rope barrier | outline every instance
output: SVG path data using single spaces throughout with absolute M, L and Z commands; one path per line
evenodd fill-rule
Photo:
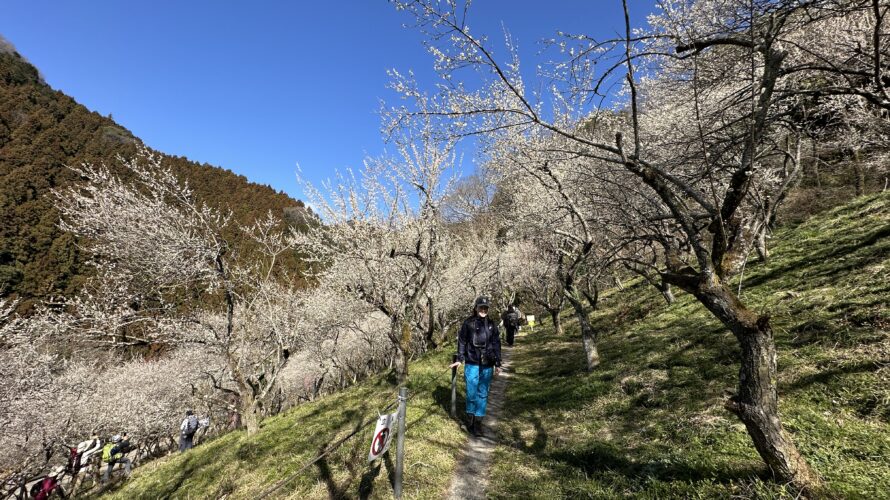
M 349 434 L 329 447 L 323 452 L 289 476 L 281 480 L 256 498 L 261 499 L 266 498 L 286 484 L 296 478 L 304 471 L 335 450 L 340 446 L 366 428 L 377 420 L 375 417 L 362 424 Z M 392 403 L 382 410 L 387 411 L 398 403 Z
M 280 480 L 256 498 L 263 499 L 277 491 L 282 487 L 298 477 L 307 469 L 357 435 L 371 424 L 377 421 L 377 416 L 362 423 L 350 433 L 327 448 L 320 454 L 305 464 L 296 471 L 287 477 Z M 450 369 L 441 375 L 435 376 L 426 383 L 421 386 L 421 388 L 427 389 L 431 386 L 433 382 L 437 382 L 445 375 L 450 375 Z M 417 395 L 427 391 L 414 390 L 405 402 L 412 400 Z M 398 399 L 383 409 L 381 413 L 385 413 L 398 404 Z M 394 396 L 399 394 L 397 389 Z

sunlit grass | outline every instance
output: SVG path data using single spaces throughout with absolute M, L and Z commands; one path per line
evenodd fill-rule
M 264 421 L 258 435 L 248 438 L 244 432 L 233 432 L 187 452 L 156 461 L 134 470 L 133 477 L 120 489 L 109 494 L 109 498 L 129 499 L 182 498 L 255 498 L 268 487 L 297 470 L 335 441 L 353 431 L 360 423 L 376 417 L 377 412 L 395 400 L 397 389 L 391 377 L 380 376 Z M 455 459 L 465 439 L 457 424 L 449 419 L 450 381 L 446 367 L 451 355 L 441 350 L 411 364 L 408 396 L 415 394 L 409 401 L 407 415 L 406 450 L 403 492 L 412 498 L 439 498 L 446 492 L 455 464 Z M 367 459 L 373 424 L 287 484 L 275 498 L 391 498 L 395 458 L 395 440 L 385 458 L 369 464 Z
M 737 387 L 736 340 L 691 297 L 679 293 L 677 303 L 668 307 L 652 288 L 636 282 L 622 291 L 612 290 L 604 297 L 602 309 L 590 315 L 601 335 L 602 365 L 591 374 L 585 372 L 577 325 L 566 311 L 566 335 L 558 338 L 546 326 L 520 339 L 513 361 L 516 372 L 507 391 L 507 415 L 500 433 L 503 445 L 497 447 L 489 495 L 494 498 L 722 498 L 733 497 L 781 498 L 794 496 L 770 480 L 741 423 L 721 406 L 727 393 Z M 743 300 L 753 309 L 771 314 L 779 351 L 781 413 L 800 450 L 826 480 L 831 493 L 844 498 L 880 498 L 890 492 L 890 278 L 890 195 L 865 197 L 798 226 L 783 229 L 773 237 L 773 255 L 769 264 L 747 264 L 742 290 Z
M 508 401 L 499 432 L 501 443 L 493 456 L 489 497 L 496 498 L 761 498 L 793 498 L 783 487 L 771 482 L 741 423 L 721 407 L 726 393 L 737 386 L 737 346 L 734 338 L 695 301 L 680 292 L 676 303 L 668 307 L 655 291 L 638 282 L 604 293 L 602 309 L 590 315 L 601 336 L 602 366 L 592 373 L 586 373 L 576 322 L 565 312 L 566 336 L 556 337 L 545 325 L 519 338 L 513 356 L 514 375 L 507 389 Z M 824 476 L 832 493 L 844 498 L 879 498 L 890 490 L 890 294 L 890 194 L 861 199 L 798 226 L 785 228 L 773 237 L 773 258 L 768 264 L 748 263 L 742 287 L 743 300 L 753 309 L 770 313 L 779 349 L 781 411 L 786 427 L 811 464 Z M 196 449 L 136 468 L 133 478 L 110 498 L 252 498 L 275 481 L 290 474 L 391 401 L 397 389 L 384 375 L 265 421 L 258 436 L 248 439 L 243 432 L 231 433 Z M 447 348 L 412 364 L 411 391 L 419 394 L 409 403 L 404 488 L 406 498 L 443 498 L 466 438 L 448 415 L 450 392 L 445 368 L 451 356 Z M 392 460 L 367 464 L 370 428 L 285 486 L 283 498 L 391 498 Z

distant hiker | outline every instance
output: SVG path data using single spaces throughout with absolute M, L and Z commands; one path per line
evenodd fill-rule
M 183 452 L 193 447 L 193 438 L 199 427 L 199 422 L 198 417 L 194 414 L 192 410 L 187 410 L 185 419 L 181 422 L 180 429 L 179 451 Z
M 127 432 L 123 432 L 121 435 L 121 439 L 118 443 L 119 452 L 125 456 L 132 450 L 134 449 L 133 445 L 131 444 L 129 436 Z M 131 460 L 127 459 L 128 463 Z
M 473 315 L 464 321 L 458 333 L 458 361 L 449 366 L 455 368 L 463 364 L 466 387 L 466 411 L 468 419 L 468 428 L 473 435 L 478 436 L 482 435 L 482 420 L 486 412 L 488 393 L 493 375 L 500 374 L 501 358 L 501 349 L 498 326 L 488 317 L 489 303 L 488 297 L 479 297 L 475 300 Z
M 124 455 L 130 451 L 130 446 L 129 439 L 125 439 L 120 435 L 115 435 L 103 448 L 103 454 L 102 458 L 108 465 L 102 477 L 102 482 L 108 482 L 112 469 L 117 464 L 122 464 L 125 471 L 125 476 L 129 476 L 131 471 L 131 461 Z
M 72 495 L 76 493 L 77 484 L 80 479 L 80 473 L 83 472 L 85 476 L 89 474 L 89 466 L 94 455 L 101 459 L 102 444 L 101 440 L 97 434 L 93 433 L 89 439 L 80 442 L 75 446 L 69 446 L 69 456 L 67 466 L 67 471 L 72 477 L 69 489 Z M 95 475 L 97 478 L 100 464 L 100 460 L 96 460 Z
M 60 484 L 61 477 L 64 473 L 65 469 L 64 465 L 57 467 L 43 479 L 32 486 L 30 492 L 31 498 L 38 500 L 47 500 L 52 494 L 61 498 L 66 498 L 65 493 Z
M 121 434 L 122 438 L 119 444 L 123 453 L 125 454 L 132 450 L 133 446 L 131 445 L 129 437 L 127 432 L 124 432 Z
M 80 442 L 74 447 L 70 447 L 70 451 L 68 465 L 68 472 L 75 476 L 79 473 L 82 468 L 87 465 L 91 457 L 100 451 L 102 447 L 102 443 L 97 434 L 94 433 L 90 439 Z
M 508 346 L 513 346 L 515 335 L 519 329 L 521 322 L 521 312 L 515 304 L 510 304 L 502 315 L 503 322 L 506 332 L 506 342 Z

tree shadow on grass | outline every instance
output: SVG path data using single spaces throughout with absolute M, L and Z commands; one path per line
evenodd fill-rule
M 440 386 L 435 388 L 432 393 L 432 396 L 435 403 L 444 413 L 450 415 L 451 409 L 451 386 L 445 387 Z M 455 401 L 455 419 L 460 422 L 460 417 L 466 406 L 466 401 L 460 389 L 458 388 Z
M 684 482 L 713 481 L 726 484 L 754 477 L 768 479 L 768 472 L 765 467 L 753 462 L 747 466 L 735 466 L 730 469 L 713 469 L 694 467 L 679 462 L 637 461 L 629 459 L 634 450 L 620 450 L 603 443 L 593 443 L 585 449 L 568 451 L 560 450 L 544 455 L 546 459 L 558 461 L 577 469 L 592 477 L 606 473 L 620 474 L 637 482 L 652 478 L 665 482 Z
M 326 458 L 324 458 L 315 463 L 319 471 L 319 477 L 325 484 L 330 498 L 335 499 L 346 498 L 346 488 L 348 487 L 348 483 L 341 487 L 336 484 Z M 324 450 L 322 448 L 319 452 Z
M 856 233 L 834 241 L 833 245 L 819 245 L 823 250 L 814 252 L 782 265 L 774 267 L 765 272 L 749 278 L 744 284 L 748 287 L 754 287 L 786 275 L 794 271 L 804 269 L 812 269 L 814 261 L 826 264 L 812 273 L 809 280 L 814 277 L 829 277 L 847 273 L 853 270 L 881 260 L 885 257 L 881 252 L 868 252 L 863 255 L 853 255 L 859 250 L 873 245 L 890 236 L 890 224 L 865 235 Z M 851 258 L 842 266 L 837 266 L 836 262 L 840 257 Z
M 530 418 L 535 431 L 535 436 L 531 445 L 527 445 L 525 440 L 522 438 L 520 429 L 516 427 L 511 427 L 511 438 L 512 446 L 526 453 L 537 454 L 543 451 L 547 444 L 548 436 L 542 425 L 540 418 L 536 417 Z
M 359 487 L 358 495 L 363 500 L 370 498 L 373 491 L 374 483 L 380 472 L 382 465 L 378 460 L 373 466 L 368 469 L 362 477 Z
M 202 469 L 212 461 L 204 457 L 208 454 L 204 454 L 190 454 L 191 456 L 185 459 L 175 473 L 173 478 L 159 485 L 152 484 L 145 490 L 140 493 L 138 498 L 169 498 L 180 492 L 180 490 L 188 479 L 192 478 Z M 112 491 L 110 488 L 107 492 Z
M 822 384 L 827 385 L 835 380 L 833 379 L 847 375 L 858 373 L 864 373 L 873 372 L 876 368 L 875 362 L 871 360 L 852 363 L 845 363 L 835 368 L 826 370 L 824 369 L 819 372 L 799 377 L 792 382 L 780 385 L 780 392 L 791 392 L 805 389 L 815 384 Z
M 614 391 L 616 383 L 629 373 L 636 378 L 627 382 L 639 385 L 636 390 L 624 390 L 623 402 L 606 411 L 610 426 L 622 435 L 632 435 L 641 432 L 641 422 L 664 419 L 665 415 L 675 413 L 697 413 L 703 411 L 720 397 L 720 386 L 708 387 L 704 380 L 723 377 L 732 380 L 732 370 L 726 364 L 733 365 L 734 347 L 723 334 L 718 336 L 705 327 L 692 334 L 668 339 L 664 348 L 653 346 L 651 336 L 642 335 L 621 345 L 621 350 L 614 353 L 613 359 L 628 359 L 629 351 L 649 354 L 645 368 L 638 366 L 630 372 L 605 366 L 592 373 L 585 373 L 579 363 L 584 363 L 576 346 L 558 346 L 556 355 L 549 346 L 541 352 L 526 351 L 521 358 L 524 366 L 527 361 L 535 366 L 522 368 L 516 382 L 517 394 L 508 396 L 514 426 L 504 433 L 504 443 L 526 454 L 536 456 L 541 463 L 558 462 L 589 474 L 621 474 L 636 481 L 650 477 L 664 481 L 716 480 L 722 482 L 745 479 L 763 473 L 763 468 L 752 462 L 749 466 L 716 464 L 708 466 L 676 459 L 661 461 L 657 458 L 646 461 L 646 455 L 658 457 L 661 452 L 645 448 L 621 449 L 593 440 L 587 442 L 581 451 L 556 449 L 560 445 L 548 445 L 548 430 L 534 411 L 542 408 L 541 402 L 546 401 L 548 411 L 572 411 Z M 534 440 L 523 439 L 521 430 L 534 428 Z M 667 348 L 667 344 L 681 340 L 682 347 Z M 673 424 L 666 421 L 663 426 L 669 433 Z M 708 377 L 702 374 L 713 371 Z
M 358 468 L 349 466 L 356 462 L 359 457 L 354 452 L 346 458 L 349 477 L 340 485 L 337 484 L 326 457 L 321 459 L 315 464 L 319 472 L 319 478 L 324 481 L 328 491 L 329 498 L 336 499 L 349 497 L 349 490 L 351 485 L 358 475 Z M 331 444 L 326 442 L 321 444 L 318 450 L 318 456 L 325 452 Z M 359 417 L 352 432 L 358 432 L 364 422 Z M 353 451 L 359 451 L 361 447 L 353 443 Z M 361 481 L 364 483 L 364 476 Z
M 394 490 L 395 487 L 395 465 L 392 461 L 392 455 L 395 451 L 394 449 L 390 449 L 383 457 L 385 465 L 387 470 L 389 483 Z

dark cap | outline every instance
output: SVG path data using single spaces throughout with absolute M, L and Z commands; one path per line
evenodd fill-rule
M 479 296 L 481 297 L 476 298 L 474 305 L 474 310 L 478 310 L 481 307 L 489 308 L 490 306 L 488 297 L 483 296 Z
M 193 415 L 193 411 L 190 409 L 186 411 L 186 416 L 190 416 Z

